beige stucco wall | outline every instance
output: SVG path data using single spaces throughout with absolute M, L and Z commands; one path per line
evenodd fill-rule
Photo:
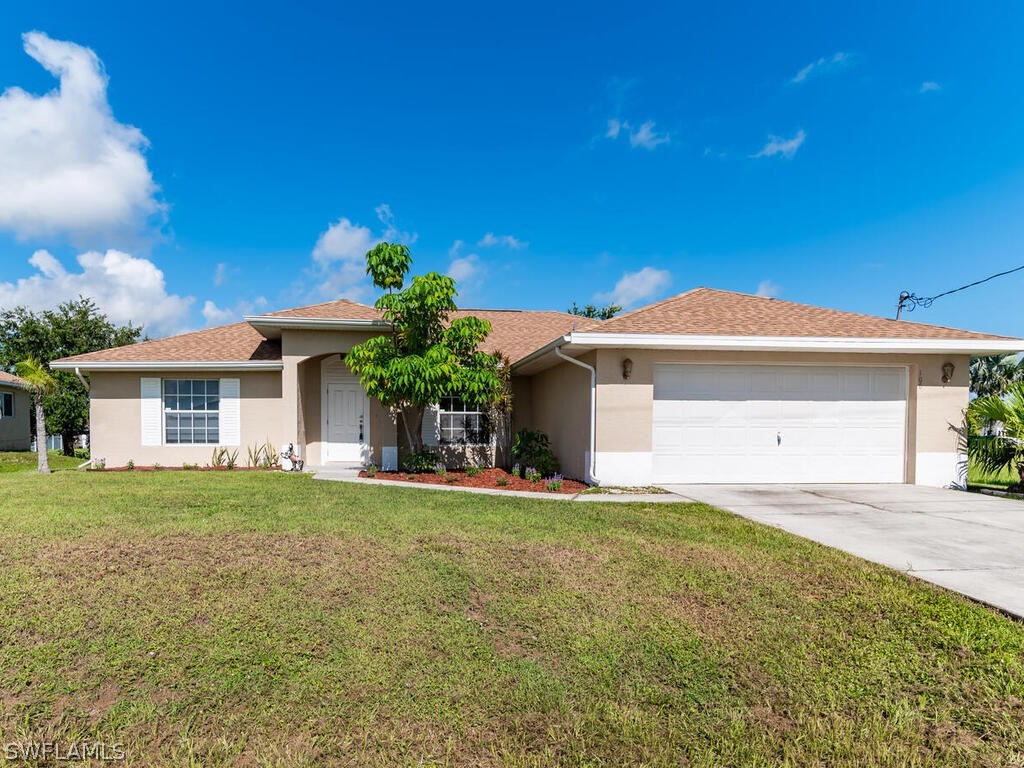
M 31 443 L 30 412 L 32 407 L 30 395 L 23 389 L 0 385 L 0 392 L 14 393 L 14 415 L 10 418 L 0 418 L 0 450 L 7 451 L 28 451 Z
M 598 422 L 596 442 L 598 452 L 648 452 L 652 450 L 653 376 L 655 363 L 768 364 L 857 365 L 872 366 L 906 366 L 908 370 L 908 399 L 906 480 L 914 483 L 918 453 L 948 453 L 956 451 L 956 436 L 948 426 L 960 423 L 969 398 L 969 357 L 962 355 L 853 354 L 754 352 L 625 350 L 599 350 L 597 354 L 597 402 Z M 942 384 L 942 365 L 948 361 L 955 365 L 953 380 L 947 384 Z M 622 376 L 622 361 L 627 358 L 633 361 L 632 377 L 626 382 Z
M 322 407 L 323 387 L 320 378 L 320 363 L 326 356 L 345 353 L 355 345 L 375 336 L 375 332 L 302 330 L 283 330 L 281 340 L 283 369 L 281 374 L 283 399 L 279 415 L 282 433 L 288 441 L 295 441 L 303 450 L 304 457 L 311 464 L 321 464 L 322 452 Z M 396 427 L 390 416 L 377 400 L 370 399 L 370 432 L 371 460 L 380 465 L 384 446 L 396 446 Z
M 329 355 L 321 355 L 302 361 L 299 365 L 298 379 L 299 383 L 300 429 L 300 441 L 305 447 L 305 456 L 311 464 L 323 464 L 323 408 L 328 388 L 322 377 L 322 363 Z M 369 398 L 369 421 L 370 461 L 378 466 L 382 465 L 384 448 L 397 446 L 395 421 L 377 399 Z
M 540 430 L 547 434 L 565 476 L 576 479 L 583 479 L 587 476 L 586 463 L 590 438 L 590 375 L 584 368 L 567 363 L 560 364 L 530 377 L 530 392 L 528 399 L 528 412 L 517 411 L 514 420 L 517 430 L 525 428 Z M 581 357 L 582 361 L 593 364 L 596 356 L 592 353 Z M 517 382 L 516 387 L 521 391 L 526 385 Z
M 241 444 L 238 449 L 238 462 L 244 464 L 247 457 L 247 447 L 270 441 L 278 450 L 283 442 L 280 413 L 282 405 L 281 376 L 278 372 L 240 372 L 182 371 L 176 370 L 172 372 L 91 372 L 90 377 L 90 410 L 91 454 L 94 459 L 104 459 L 107 467 L 124 466 L 130 459 L 138 466 L 148 466 L 156 463 L 170 467 L 190 463 L 202 465 L 209 463 L 214 446 L 142 446 L 140 377 L 180 378 L 238 378 L 240 382 L 240 426 Z

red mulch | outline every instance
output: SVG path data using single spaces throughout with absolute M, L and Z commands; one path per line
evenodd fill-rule
M 482 469 L 478 475 L 471 477 L 460 471 L 452 471 L 443 476 L 432 473 L 413 474 L 402 472 L 391 472 L 377 471 L 372 479 L 393 480 L 412 483 L 457 486 L 506 490 L 575 494 L 587 488 L 586 484 L 573 480 L 565 479 L 560 491 L 548 492 L 545 486 L 547 481 L 531 482 L 521 477 L 515 477 L 501 469 L 494 468 L 490 469 Z M 498 478 L 506 478 L 507 485 L 498 485 Z M 359 477 L 368 477 L 367 472 L 361 471 Z

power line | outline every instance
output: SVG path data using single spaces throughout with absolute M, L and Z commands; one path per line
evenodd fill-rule
M 938 299 L 990 281 L 996 278 L 1024 270 L 1024 265 L 994 274 L 984 278 L 930 297 L 920 297 L 913 293 L 905 291 L 901 292 L 899 298 L 896 318 L 898 321 L 903 310 L 912 311 L 918 307 L 928 308 Z

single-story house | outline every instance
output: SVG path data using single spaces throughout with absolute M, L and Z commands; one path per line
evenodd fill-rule
M 0 451 L 22 451 L 29 450 L 32 440 L 30 423 L 31 399 L 24 380 L 0 369 Z
M 970 356 L 1023 350 L 1024 340 L 850 313 L 738 293 L 699 288 L 601 322 L 558 312 L 515 310 L 462 310 L 490 321 L 493 327 L 486 349 L 502 351 L 512 362 L 513 428 L 545 431 L 566 475 L 599 484 L 632 486 L 671 482 L 881 482 L 947 485 L 960 480 L 963 460 L 952 425 L 960 425 L 967 403 Z M 93 455 L 110 465 L 205 463 L 212 445 L 240 446 L 295 443 L 310 465 L 372 462 L 386 469 L 397 467 L 401 429 L 345 367 L 345 352 L 368 337 L 389 332 L 375 308 L 345 300 L 246 317 L 243 322 L 63 359 L 52 366 L 89 375 Z M 433 408 L 423 423 L 426 444 L 457 447 L 473 442 L 493 459 L 493 448 L 477 414 L 455 397 Z

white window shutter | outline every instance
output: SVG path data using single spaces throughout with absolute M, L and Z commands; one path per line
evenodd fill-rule
M 220 444 L 227 446 L 237 446 L 241 444 L 240 427 L 240 380 L 236 378 L 221 378 L 220 383 Z
M 141 445 L 146 446 L 160 446 L 162 442 L 162 422 L 163 414 L 161 384 L 161 378 L 140 377 L 141 424 Z
M 436 447 L 439 443 L 439 406 L 435 404 L 427 407 L 424 411 L 421 436 L 424 446 Z

